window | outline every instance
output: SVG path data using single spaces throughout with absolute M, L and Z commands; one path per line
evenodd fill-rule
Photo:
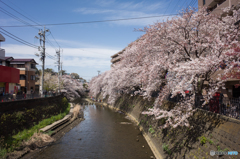
M 36 80 L 35 75 L 31 75 L 31 80 L 35 80 L 35 78 Z
M 33 69 L 37 68 L 35 66 L 35 64 L 31 64 L 31 68 Z
M 2 65 L 2 61 L 0 59 L 0 65 Z
M 17 64 L 17 68 L 25 68 L 25 65 L 23 64 Z
M 203 5 L 205 5 L 205 0 L 203 0 Z
M 24 75 L 20 75 L 20 80 L 26 80 L 26 76 Z

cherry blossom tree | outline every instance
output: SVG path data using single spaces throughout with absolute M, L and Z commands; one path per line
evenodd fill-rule
M 131 93 L 132 91 L 136 94 L 140 94 L 147 98 L 151 99 L 151 94 L 157 89 L 163 88 L 156 99 L 153 108 L 142 113 L 152 115 L 157 119 L 166 118 L 165 128 L 169 126 L 175 127 L 180 126 L 189 126 L 188 119 L 194 112 L 194 107 L 195 96 L 201 94 L 204 81 L 208 81 L 209 85 L 207 90 L 208 95 L 205 99 L 206 103 L 220 87 L 224 88 L 224 82 L 230 78 L 229 73 L 233 72 L 235 66 L 239 64 L 239 44 L 238 39 L 240 32 L 238 25 L 235 25 L 239 18 L 240 14 L 240 10 L 234 10 L 232 16 L 219 17 L 213 14 L 208 14 L 205 8 L 197 10 L 193 9 L 186 10 L 177 16 L 167 20 L 166 22 L 159 22 L 139 30 L 146 33 L 137 40 L 128 45 L 120 56 L 122 60 L 108 71 L 92 79 L 90 83 L 90 93 L 94 96 L 101 92 L 104 96 L 109 95 L 108 102 L 112 104 L 121 94 L 117 93 L 120 91 L 124 93 Z M 170 111 L 163 110 L 161 107 L 163 100 L 171 94 L 173 97 L 180 93 L 184 99 L 180 102 Z M 217 73 L 224 60 L 225 66 L 223 75 L 219 74 L 216 80 L 212 79 L 211 76 Z M 191 96 L 186 98 L 185 90 L 189 89 L 191 86 Z M 168 73 L 167 79 L 164 79 L 166 72 Z M 231 8 L 227 8 L 223 11 L 227 12 Z
M 75 79 L 74 79 L 69 75 L 63 75 L 61 81 L 64 90 L 61 91 L 66 92 L 67 98 L 71 100 L 73 100 L 75 98 L 80 98 L 80 97 L 85 95 L 86 93 L 85 94 L 86 89 L 83 86 L 83 84 Z
M 58 77 L 57 75 L 53 75 L 50 73 L 45 73 L 44 78 L 44 89 L 47 91 L 56 91 L 59 89 L 59 85 L 60 83 L 60 88 L 61 92 L 65 92 L 67 97 L 69 100 L 73 100 L 74 98 L 78 98 L 87 94 L 85 92 L 86 90 L 87 89 L 83 87 L 83 83 L 82 83 L 76 80 L 78 79 L 74 79 L 69 75 L 63 75 L 61 79 L 60 77 L 60 81 L 58 85 Z

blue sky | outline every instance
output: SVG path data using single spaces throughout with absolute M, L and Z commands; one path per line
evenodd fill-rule
M 131 20 L 108 22 L 69 25 L 46 26 L 51 32 L 53 37 L 47 32 L 46 52 L 51 55 L 54 56 L 59 43 L 62 53 L 63 69 L 70 73 L 74 72 L 86 79 L 90 79 L 98 74 L 97 71 L 103 72 L 110 69 L 110 56 L 125 48 L 130 43 L 139 37 L 144 33 L 134 31 L 135 28 L 142 28 L 155 22 L 164 20 L 166 17 Z M 166 15 L 178 13 L 183 7 L 186 7 L 190 4 L 197 8 L 197 0 L 120 0 L 64 0 L 43 0 L 39 1 L 33 0 L 1 0 L 5 3 L 17 11 L 29 18 L 27 19 L 4 4 L 0 2 L 0 26 L 4 26 L 25 25 L 2 12 L 7 12 L 31 24 L 34 24 L 31 20 L 40 24 L 65 23 L 108 20 Z M 10 38 L 3 34 L 7 41 L 1 43 L 1 48 L 5 49 L 6 56 L 12 56 L 15 58 L 33 58 L 41 65 L 39 58 L 34 55 L 38 50 L 22 44 Z M 43 27 L 1 27 L 14 35 L 26 41 L 35 45 L 39 45 L 39 40 L 34 38 L 38 33 L 38 29 L 43 29 Z M 46 67 L 51 68 L 57 71 L 54 59 L 46 57 Z M 54 37 L 58 43 L 55 42 Z

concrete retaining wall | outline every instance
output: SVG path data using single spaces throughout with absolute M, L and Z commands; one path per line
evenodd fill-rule
M 143 98 L 138 96 L 132 97 L 128 95 L 124 95 L 117 99 L 114 105 L 109 105 L 105 103 L 100 103 L 102 104 L 116 110 L 121 110 L 125 112 L 134 120 L 139 124 L 139 128 L 143 130 L 143 134 L 148 142 L 154 153 L 157 158 L 190 158 L 188 159 L 197 158 L 217 158 L 217 156 L 210 156 L 210 150 L 218 151 L 219 150 L 232 151 L 236 151 L 240 152 L 240 121 L 235 119 L 198 109 L 193 116 L 189 119 L 190 123 L 193 128 L 190 129 L 185 127 L 171 130 L 169 129 L 159 129 L 159 126 L 165 122 L 163 121 L 157 121 L 152 117 L 150 117 L 140 113 L 153 105 L 153 101 L 143 100 Z M 167 149 L 163 150 L 163 145 L 168 145 Z M 236 156 L 230 156 L 237 159 L 240 155 Z M 106 100 L 101 99 L 99 94 L 98 98 L 106 102 Z M 167 102 L 165 103 L 171 106 L 172 104 Z
M 39 98 L 33 99 L 22 100 L 14 101 L 4 102 L 0 102 L 0 113 L 3 113 L 11 111 L 17 111 L 25 109 L 31 109 L 37 106 L 46 106 L 54 104 L 61 102 L 61 100 L 63 97 L 64 96 L 60 95 L 55 97 Z

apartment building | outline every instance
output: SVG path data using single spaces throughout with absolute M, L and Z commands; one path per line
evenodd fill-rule
M 121 61 L 120 55 L 126 50 L 124 49 L 121 51 L 120 51 L 117 53 L 111 56 L 112 60 L 111 58 L 111 63 L 112 63 L 111 67 L 115 65 L 120 61 Z
M 199 8 L 203 7 L 207 7 L 207 10 L 211 12 L 213 14 L 221 14 L 222 12 L 221 8 L 222 10 L 222 8 L 231 7 L 238 5 L 240 1 L 238 0 L 198 0 L 198 6 Z
M 207 10 L 212 14 L 223 14 L 222 9 L 223 8 L 230 7 L 233 9 L 239 8 L 239 4 L 240 0 L 198 0 L 198 6 L 199 8 L 203 7 L 207 7 Z M 225 83 L 226 89 L 221 90 L 224 95 L 224 97 L 232 98 L 236 98 L 240 97 L 240 87 L 236 88 L 234 85 L 240 83 L 240 80 L 238 79 L 230 79 Z M 218 70 L 212 75 L 211 76 L 212 79 L 217 80 L 218 74 L 223 74 L 223 70 Z M 208 83 L 208 82 L 204 82 L 204 83 L 207 87 Z
M 12 94 L 17 92 L 18 90 L 18 85 L 20 76 L 20 70 L 15 68 L 9 67 L 10 63 L 10 61 L 6 60 L 5 55 L 5 50 L 1 48 L 0 49 L 0 96 L 7 93 L 11 93 Z M 4 42 L 5 40 L 5 39 L 0 33 L 0 42 Z

